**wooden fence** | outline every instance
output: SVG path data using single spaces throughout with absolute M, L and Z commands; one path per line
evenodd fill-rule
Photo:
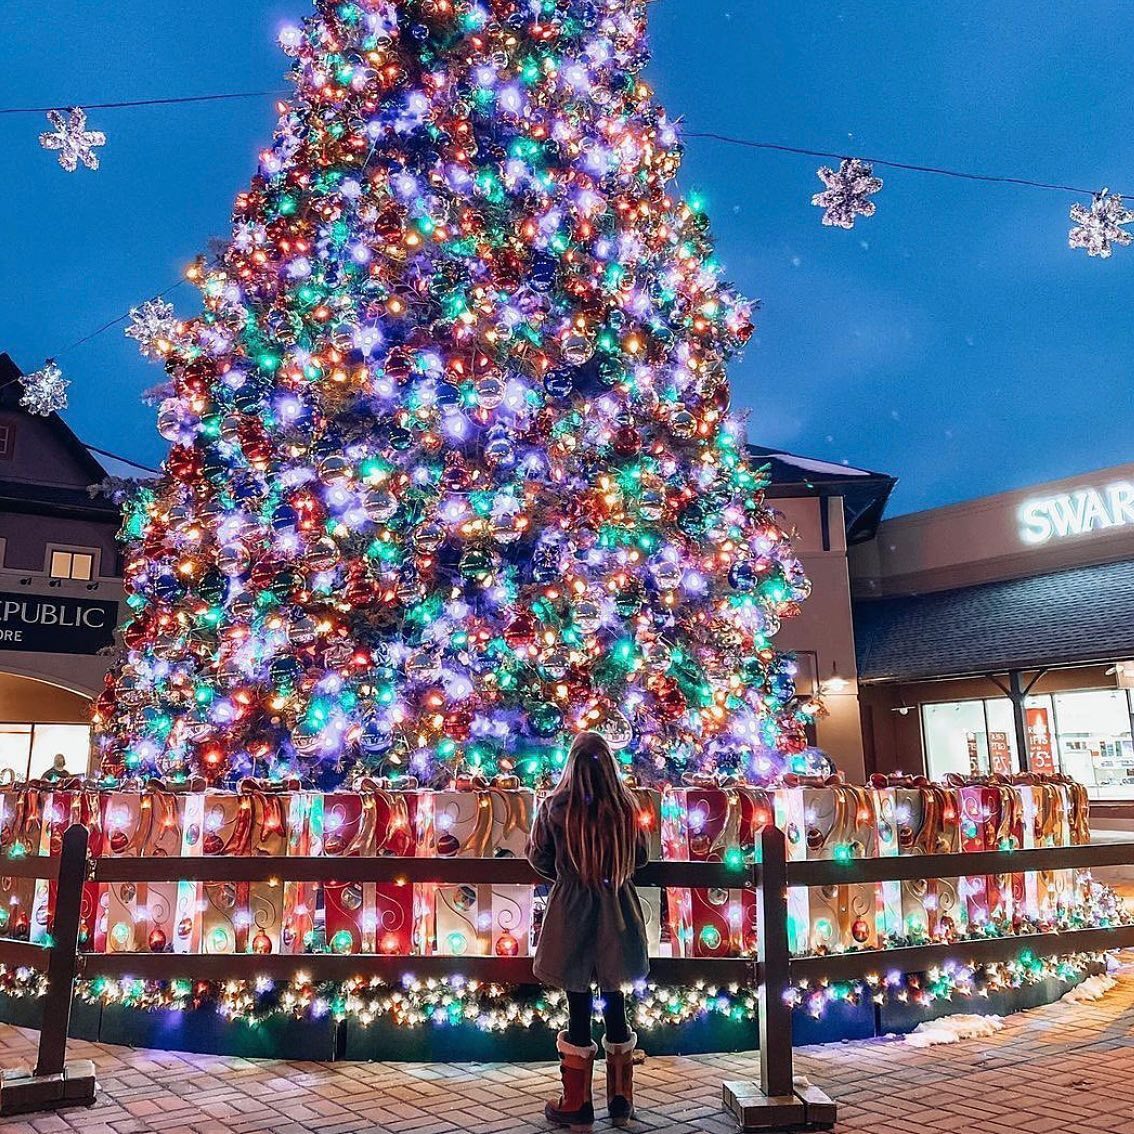
M 1044 849 L 789 863 L 783 832 L 769 826 L 762 831 L 756 864 L 737 867 L 723 863 L 651 862 L 634 877 L 639 886 L 755 890 L 758 919 L 758 952 L 755 958 L 653 958 L 650 979 L 675 984 L 743 985 L 757 988 L 761 1082 L 724 1082 L 723 1101 L 744 1131 L 796 1127 L 829 1128 L 836 1120 L 836 1106 L 817 1086 L 796 1084 L 793 1074 L 790 995 L 796 984 L 861 979 L 880 970 L 922 973 L 953 958 L 968 963 L 1004 962 L 1028 952 L 1037 957 L 1134 947 L 1134 925 L 1084 929 L 802 957 L 789 954 L 786 893 L 791 888 L 1134 865 L 1134 843 L 1113 843 Z M 52 944 L 43 946 L 0 938 L 0 963 L 45 971 L 48 980 L 36 1073 L 16 1078 L 5 1072 L 0 1091 L 0 1115 L 93 1102 L 96 1088 L 92 1064 L 64 1060 L 74 982 L 96 976 L 150 980 L 289 980 L 301 974 L 321 982 L 367 977 L 397 982 L 407 971 L 424 978 L 457 974 L 499 984 L 532 984 L 532 958 L 313 954 L 296 955 L 133 953 L 79 954 L 77 940 L 83 882 L 354 882 L 524 885 L 541 881 L 523 859 L 348 858 L 300 857 L 87 858 L 87 829 L 75 825 L 65 833 L 61 857 L 8 859 L 0 868 L 5 875 L 53 880 L 57 886 Z

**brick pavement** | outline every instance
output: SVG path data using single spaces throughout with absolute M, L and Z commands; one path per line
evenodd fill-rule
M 501 1065 L 289 1063 L 135 1050 L 76 1042 L 70 1054 L 95 1059 L 102 1089 L 95 1108 L 0 1123 L 2 1134 L 329 1134 L 526 1134 L 547 1129 L 541 1118 L 543 1101 L 553 1090 L 554 1068 L 549 1064 Z M 1103 1002 L 1083 1005 L 1057 1004 L 1013 1016 L 998 1037 L 925 1050 L 912 1049 L 897 1041 L 878 1040 L 800 1049 L 796 1068 L 839 1100 L 842 1134 L 1130 1134 L 1134 1131 L 1134 972 L 1127 972 Z M 756 1076 L 752 1055 L 650 1058 L 638 1072 L 641 1132 L 731 1134 L 736 1127 L 720 1110 L 720 1082 Z M 0 1027 L 0 1066 L 30 1061 L 35 1034 L 5 1026 Z

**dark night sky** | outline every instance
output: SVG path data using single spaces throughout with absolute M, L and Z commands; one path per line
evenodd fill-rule
M 736 404 L 751 410 L 750 437 L 811 456 L 873 468 L 900 476 L 894 511 L 912 510 L 1130 460 L 1134 405 L 1134 245 L 1105 262 L 1066 247 L 1070 195 L 884 171 L 877 216 L 848 232 L 823 228 L 810 202 L 818 161 L 691 140 L 681 185 L 706 195 L 722 261 L 746 294 L 765 300 L 756 339 L 733 371 Z M 956 0 L 943 4 L 856 0 L 660 0 L 653 6 L 654 84 L 671 115 L 683 115 L 690 130 L 710 130 L 809 147 L 1134 192 L 1134 6 L 1123 0 L 1038 5 L 1032 0 Z M 26 370 L 170 284 L 210 236 L 226 234 L 231 199 L 249 178 L 276 118 L 270 97 L 245 102 L 93 112 L 91 125 L 110 134 L 99 173 L 65 174 L 37 144 L 39 116 L 0 115 L 3 191 L 0 195 L 0 345 Z M 305 13 L 307 0 L 4 0 L 0 11 L 0 108 L 278 88 L 287 63 L 274 42 L 278 26 Z M 153 463 L 165 450 L 139 393 L 162 378 L 118 327 L 59 358 L 74 386 L 68 419 L 86 441 Z M 191 288 L 174 293 L 182 313 L 193 312 Z

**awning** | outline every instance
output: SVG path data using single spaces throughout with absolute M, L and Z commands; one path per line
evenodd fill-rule
M 1134 658 L 1134 560 L 920 595 L 856 601 L 855 630 L 860 680 L 868 682 L 925 680 L 1066 665 L 1111 662 Z

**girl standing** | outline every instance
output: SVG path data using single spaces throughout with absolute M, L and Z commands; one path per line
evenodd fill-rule
M 648 843 L 639 822 L 637 798 L 621 780 L 609 746 L 599 734 L 584 731 L 575 738 L 560 782 L 541 808 L 533 827 L 528 857 L 538 874 L 552 881 L 533 969 L 541 983 L 566 990 L 569 1008 L 569 1028 L 556 1040 L 561 1062 L 562 1093 L 557 1103 L 548 1103 L 544 1113 L 551 1122 L 580 1131 L 589 1130 L 594 1120 L 592 1077 L 597 1048 L 592 1038 L 592 981 L 600 984 L 604 1020 L 608 1110 L 614 1126 L 625 1126 L 634 1117 L 632 1067 L 637 1036 L 629 1029 L 622 987 L 645 978 L 649 968 L 644 920 L 631 876 L 648 859 Z

